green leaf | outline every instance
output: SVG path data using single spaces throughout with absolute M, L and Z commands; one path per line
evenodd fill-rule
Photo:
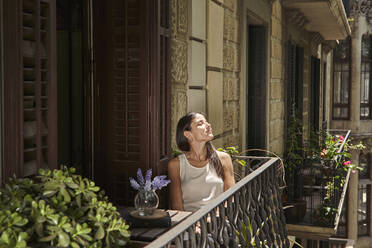
M 62 187 L 61 189 L 60 187 L 60 193 L 63 195 L 65 203 L 66 202 L 70 202 L 71 200 L 71 198 L 69 194 L 66 189 Z
M 37 223 L 42 223 L 46 221 L 46 218 L 43 216 L 38 216 L 36 220 Z
M 9 244 L 10 242 L 9 238 L 8 231 L 6 231 L 2 233 L 1 238 L 1 239 L 5 244 Z
M 47 197 L 50 197 L 54 195 L 57 191 L 55 190 L 48 190 L 44 192 L 43 195 Z
M 49 242 L 55 239 L 56 238 L 56 234 L 54 234 L 52 235 L 46 236 L 39 239 L 38 241 L 41 242 Z
M 57 225 L 59 221 L 59 215 L 55 214 L 48 216 L 48 219 L 50 219 L 54 225 Z
M 81 207 L 81 194 L 80 194 L 76 196 L 76 203 L 80 209 Z
M 60 232 L 59 234 L 58 232 L 58 246 L 64 247 L 68 247 L 70 244 L 70 239 L 69 235 L 64 232 Z
M 80 246 L 75 242 L 71 242 L 71 244 L 70 244 L 72 248 L 80 248 Z
M 95 239 L 99 240 L 103 239 L 105 235 L 103 227 L 100 225 L 95 234 Z

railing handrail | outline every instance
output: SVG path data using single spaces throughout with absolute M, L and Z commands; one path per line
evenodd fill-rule
M 338 226 L 342 211 L 342 209 L 344 201 L 348 186 L 349 179 L 350 177 L 351 169 L 349 169 L 346 176 L 344 185 L 343 186 L 343 190 L 341 194 L 340 200 L 334 223 L 334 231 L 337 232 L 337 230 Z M 348 130 L 347 134 L 346 134 L 342 143 L 338 151 L 338 153 L 342 153 L 341 152 L 344 148 L 344 146 L 350 135 L 351 131 L 352 130 Z
M 185 219 L 182 223 L 177 225 L 146 246 L 148 248 L 161 247 L 165 246 L 175 239 L 181 233 L 187 230 L 191 226 L 196 223 L 214 209 L 224 202 L 238 191 L 248 183 L 265 171 L 269 167 L 274 165 L 280 159 L 276 158 L 260 157 L 256 157 L 254 158 L 268 159 L 268 161 L 263 164 L 258 168 L 242 179 L 230 188 L 221 194 L 213 200 L 207 205 L 195 212 Z
M 348 186 L 349 179 L 350 177 L 351 169 L 349 169 L 346 176 L 345 182 L 343 186 L 343 189 L 337 211 L 334 223 L 334 230 L 337 231 L 338 226 L 342 211 L 342 209 L 344 201 Z

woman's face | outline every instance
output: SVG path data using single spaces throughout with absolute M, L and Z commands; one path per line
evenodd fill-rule
M 185 131 L 184 135 L 186 136 L 189 141 L 189 142 L 194 141 L 208 141 L 212 140 L 214 136 L 213 135 L 211 125 L 209 124 L 204 116 L 200 114 L 196 114 L 191 123 L 191 130 L 189 131 Z

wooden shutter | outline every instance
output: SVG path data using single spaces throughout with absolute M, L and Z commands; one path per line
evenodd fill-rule
M 249 31 L 248 34 L 249 35 L 248 54 L 248 111 L 247 115 L 248 117 L 247 144 L 248 148 L 265 148 L 266 132 L 266 29 L 262 26 L 248 26 Z
M 35 174 L 40 167 L 57 168 L 57 153 L 56 84 L 55 37 L 55 2 L 46 0 L 25 0 L 21 1 L 6 1 L 4 6 L 8 13 L 4 30 L 5 63 L 7 66 L 4 77 L 4 87 L 6 98 L 4 102 L 4 130 L 14 129 L 9 134 L 5 130 L 4 140 L 4 149 L 5 179 L 14 174 L 21 176 L 27 176 Z
M 169 24 L 169 1 L 163 0 L 150 1 L 144 0 L 109 0 L 105 1 L 97 0 L 93 3 L 94 17 L 95 83 L 100 91 L 95 100 L 97 109 L 94 137 L 96 148 L 95 157 L 94 176 L 100 186 L 104 188 L 115 203 L 121 205 L 133 205 L 134 193 L 129 184 L 128 177 L 135 177 L 138 168 L 144 170 L 152 168 L 154 175 L 164 173 L 170 156 L 170 106 L 169 51 L 170 33 Z
M 130 189 L 128 181 L 129 176 L 135 176 L 137 168 L 146 169 L 147 143 L 142 141 L 146 137 L 147 127 L 145 111 L 148 99 L 144 97 L 149 89 L 144 85 L 147 77 L 146 60 L 146 47 L 143 41 L 146 34 L 145 28 L 146 19 L 140 14 L 143 1 L 131 0 L 126 1 L 116 0 L 103 1 L 98 0 L 93 2 L 94 18 L 93 22 L 94 28 L 95 80 L 95 84 L 98 92 L 95 98 L 96 117 L 94 135 L 96 149 L 95 151 L 94 178 L 100 186 L 104 188 L 111 199 L 120 205 L 129 205 L 130 200 L 134 199 L 134 192 Z
M 154 17 L 161 21 L 157 23 L 154 22 L 153 25 L 158 25 L 153 29 L 158 30 L 155 38 L 159 41 L 152 44 L 156 46 L 152 51 L 157 55 L 152 62 L 158 74 L 153 80 L 153 84 L 155 99 L 154 105 L 148 107 L 150 110 L 157 115 L 157 121 L 152 123 L 157 124 L 152 126 L 155 130 L 154 135 L 153 135 L 155 143 L 151 152 L 155 156 L 153 160 L 157 163 L 152 167 L 157 174 L 162 174 L 166 172 L 167 164 L 171 156 L 170 137 L 171 121 L 170 117 L 171 112 L 170 105 L 170 50 L 170 25 L 169 21 L 170 11 L 169 0 L 157 0 L 152 8 L 157 10 Z M 159 19 L 155 17 L 159 15 Z

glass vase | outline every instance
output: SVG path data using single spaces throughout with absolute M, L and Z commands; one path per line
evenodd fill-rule
M 159 203 L 159 198 L 155 191 L 153 190 L 148 191 L 142 190 L 140 190 L 136 195 L 134 201 L 134 203 L 135 207 L 138 212 L 139 216 L 148 216 L 152 215 L 157 208 Z

